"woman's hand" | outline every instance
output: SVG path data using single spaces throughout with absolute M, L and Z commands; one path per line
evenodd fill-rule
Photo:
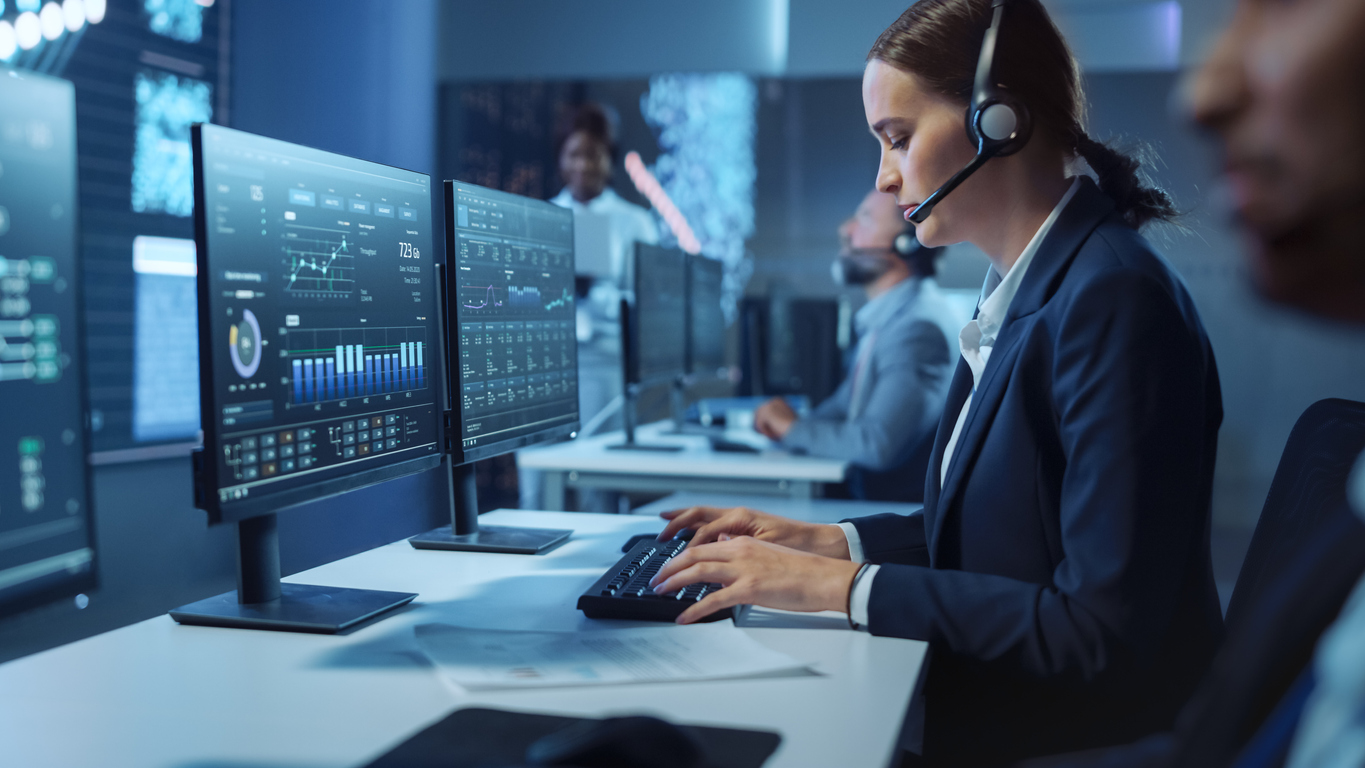
M 849 591 L 860 566 L 847 560 L 837 560 L 794 550 L 748 536 L 742 536 L 702 545 L 691 544 L 664 566 L 651 582 L 657 593 L 671 592 L 699 582 L 718 582 L 725 588 L 711 593 L 679 615 L 676 622 L 683 624 L 694 622 L 711 613 L 739 604 L 749 604 L 794 611 L 847 610 Z
M 691 546 L 714 543 L 723 534 L 733 537 L 744 536 L 751 537 L 792 549 L 838 559 L 849 560 L 847 538 L 838 526 L 801 522 L 743 507 L 724 509 L 712 507 L 693 507 L 688 509 L 665 512 L 660 516 L 669 521 L 659 540 L 668 540 L 684 529 L 696 530 Z

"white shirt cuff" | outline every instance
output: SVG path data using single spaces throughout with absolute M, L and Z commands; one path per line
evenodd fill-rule
M 850 556 L 850 560 L 854 563 L 861 563 L 865 561 L 864 551 L 861 542 L 860 536 L 855 526 L 851 523 L 846 522 L 842 522 L 837 524 L 843 531 L 846 538 Z
M 873 583 L 880 566 L 872 565 L 863 570 L 852 586 L 852 592 L 850 598 L 850 619 L 859 631 L 868 632 L 868 612 Z

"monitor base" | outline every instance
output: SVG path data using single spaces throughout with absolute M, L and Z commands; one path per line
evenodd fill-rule
M 632 450 L 662 452 L 678 452 L 683 450 L 683 446 L 673 445 L 653 445 L 634 443 L 625 443 L 606 446 L 608 450 Z
M 407 604 L 415 598 L 417 594 L 282 583 L 280 598 L 271 601 L 256 603 L 239 603 L 236 590 L 170 610 L 169 615 L 180 624 L 229 628 L 332 634 L 342 632 L 379 615 Z
M 477 532 L 456 535 L 450 526 L 445 526 L 408 539 L 412 547 L 419 549 L 483 552 L 511 554 L 540 554 L 568 539 L 573 531 L 564 529 L 527 528 L 504 526 L 479 526 Z

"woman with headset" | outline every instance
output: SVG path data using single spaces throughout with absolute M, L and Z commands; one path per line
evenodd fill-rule
M 683 623 L 741 602 L 786 609 L 847 611 L 851 625 L 875 634 L 929 641 L 932 651 L 924 681 L 923 740 L 910 764 L 993 765 L 1031 756 L 1126 742 L 1169 726 L 1211 658 L 1223 632 L 1209 549 L 1210 500 L 1221 399 L 1213 352 L 1183 282 L 1138 231 L 1144 224 L 1173 217 L 1171 200 L 1138 176 L 1138 162 L 1090 138 L 1084 128 L 1084 100 L 1076 61 L 1038 0 L 920 0 L 885 31 L 871 49 L 862 82 L 866 119 L 882 150 L 877 188 L 894 195 L 926 247 L 971 241 L 992 260 L 975 317 L 960 333 L 961 352 L 925 479 L 923 514 L 873 516 L 831 526 L 802 523 L 746 509 L 697 508 L 671 513 L 664 536 L 694 528 L 694 542 L 656 576 L 657 590 L 670 591 L 698 581 L 725 585 L 680 616 Z

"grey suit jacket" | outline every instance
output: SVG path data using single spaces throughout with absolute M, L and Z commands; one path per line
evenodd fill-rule
M 932 278 L 910 279 L 884 296 L 896 303 L 879 325 L 868 329 L 860 343 L 873 345 L 860 373 L 856 354 L 853 368 L 834 394 L 793 426 L 783 441 L 785 447 L 815 456 L 847 460 L 863 471 L 854 478 L 855 495 L 902 496 L 892 492 L 857 494 L 860 481 L 873 479 L 866 473 L 894 475 L 887 479 L 910 494 L 922 493 L 928 450 L 917 450 L 931 445 L 942 412 L 952 371 L 958 355 L 958 337 L 963 321 Z M 924 461 L 912 461 L 922 452 Z M 917 471 L 907 463 L 920 464 Z

